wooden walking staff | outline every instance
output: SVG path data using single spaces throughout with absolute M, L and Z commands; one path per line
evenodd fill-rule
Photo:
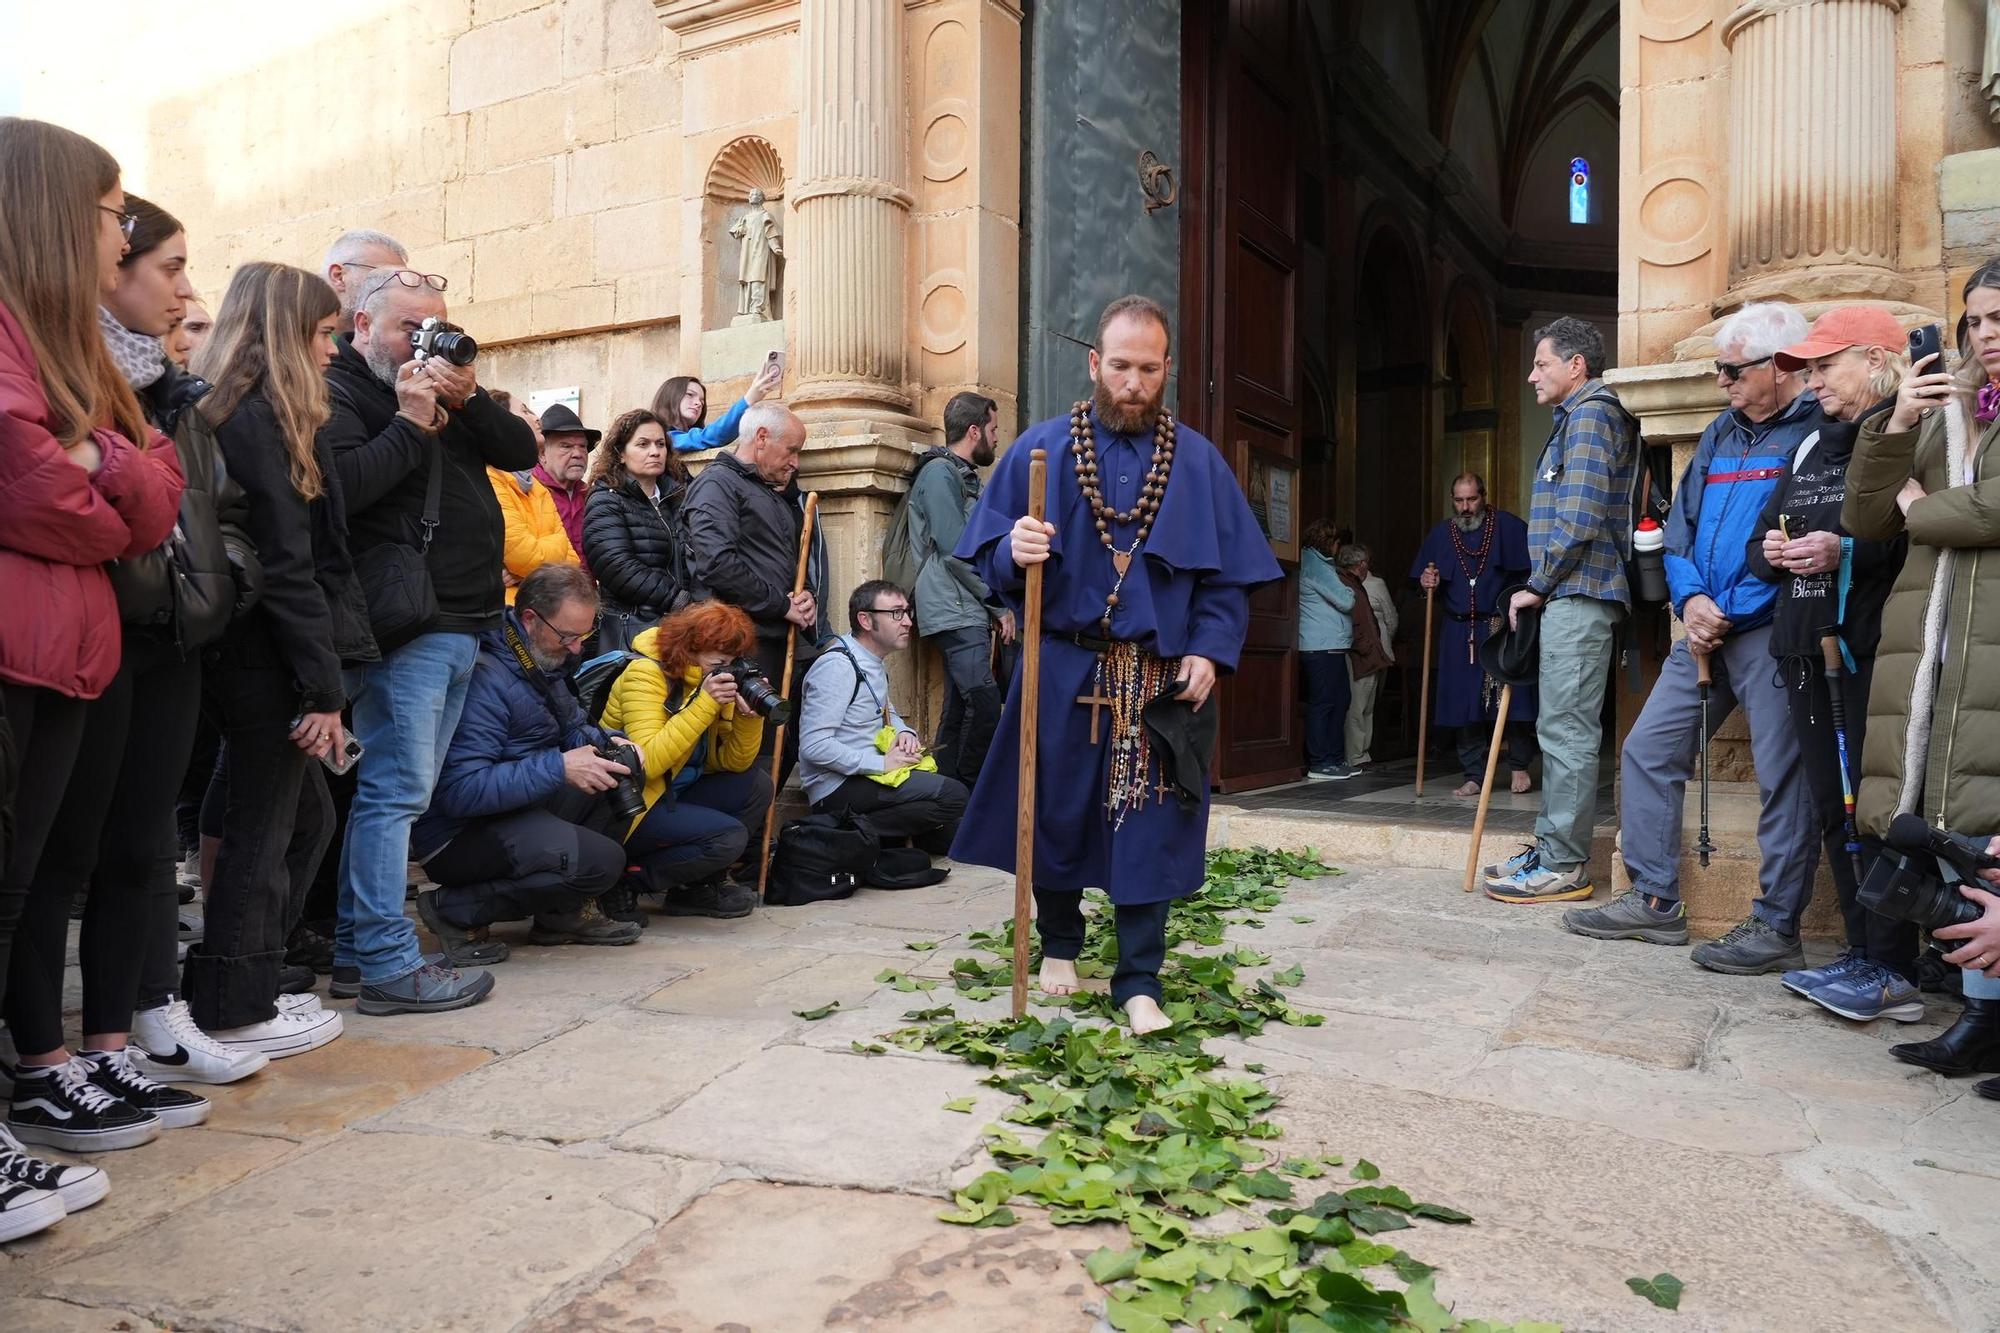
M 1474 890 L 1484 829 L 1511 704 L 1512 683 L 1503 683 L 1475 819 L 1462 887 L 1465 892 Z
M 1432 648 L 1433 607 L 1435 586 L 1425 588 L 1424 644 L 1420 682 L 1420 722 L 1415 785 L 1415 795 L 1420 798 L 1423 794 L 1424 772 L 1427 749 L 1427 736 L 1430 695 L 1428 684 L 1430 672 Z M 1426 566 L 1426 573 L 1435 572 L 1435 563 Z
M 767 811 L 762 837 L 758 886 L 759 899 L 763 899 L 767 887 L 771 844 L 775 823 L 778 783 L 782 762 L 785 727 L 781 724 L 775 730 L 770 769 L 773 801 Z M 818 501 L 816 492 L 807 492 L 805 499 L 801 539 L 793 590 L 794 597 L 805 590 Z M 779 683 L 780 698 L 790 700 L 798 627 L 789 623 L 783 675 Z
M 1042 589 L 1044 562 L 1037 562 L 1026 569 L 1022 620 L 1019 639 L 1021 644 L 1017 816 L 1012 973 L 1012 1017 L 1023 1018 L 1026 1008 L 1028 951 L 1033 881 Z M 1027 516 L 1042 522 L 1046 506 L 1046 450 L 1036 448 L 1030 454 Z

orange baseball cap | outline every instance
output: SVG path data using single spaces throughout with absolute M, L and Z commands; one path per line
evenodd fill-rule
M 1887 311 L 1875 306 L 1853 305 L 1838 307 L 1822 314 L 1812 325 L 1805 341 L 1777 352 L 1773 360 L 1784 371 L 1798 371 L 1810 359 L 1821 358 L 1851 347 L 1879 346 L 1892 350 L 1901 350 L 1907 346 L 1907 335 L 1902 325 Z

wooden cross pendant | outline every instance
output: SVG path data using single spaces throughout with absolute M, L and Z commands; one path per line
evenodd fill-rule
M 1128 572 L 1133 553 L 1114 550 L 1110 553 L 1115 570 L 1121 578 Z
M 1166 779 L 1164 766 L 1163 766 L 1155 787 L 1157 799 L 1162 802 L 1166 801 L 1169 796 L 1173 794 L 1174 788 Z
M 1095 745 L 1100 743 L 1100 719 L 1103 708 L 1115 706 L 1116 700 L 1107 696 L 1087 694 L 1076 699 L 1077 703 L 1091 705 L 1090 728 L 1090 743 Z

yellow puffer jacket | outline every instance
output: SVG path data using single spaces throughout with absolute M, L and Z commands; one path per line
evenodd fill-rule
M 521 580 L 546 563 L 580 563 L 579 555 L 573 548 L 549 490 L 527 473 L 512 473 L 489 467 L 487 473 L 504 519 L 503 563 L 508 573 Z M 507 605 L 515 603 L 516 587 L 508 586 L 504 592 Z
M 662 796 L 674 774 L 687 763 L 704 733 L 708 739 L 703 772 L 744 772 L 752 766 L 762 741 L 765 720 L 757 716 L 743 717 L 734 707 L 725 714 L 710 694 L 698 687 L 703 675 L 698 667 L 689 666 L 684 674 L 682 696 L 677 711 L 669 704 L 666 674 L 655 658 L 659 633 L 656 626 L 637 635 L 632 646 L 641 657 L 622 672 L 613 684 L 601 718 L 604 728 L 623 732 L 640 751 L 646 772 L 644 796 L 648 812 Z M 645 817 L 643 813 L 633 821 L 633 828 Z

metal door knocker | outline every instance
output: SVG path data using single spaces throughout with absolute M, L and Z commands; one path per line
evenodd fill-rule
M 1158 209 L 1173 204 L 1178 196 L 1172 168 L 1163 162 L 1150 150 L 1143 150 L 1138 159 L 1138 172 L 1142 193 L 1145 197 L 1145 210 L 1149 215 Z

